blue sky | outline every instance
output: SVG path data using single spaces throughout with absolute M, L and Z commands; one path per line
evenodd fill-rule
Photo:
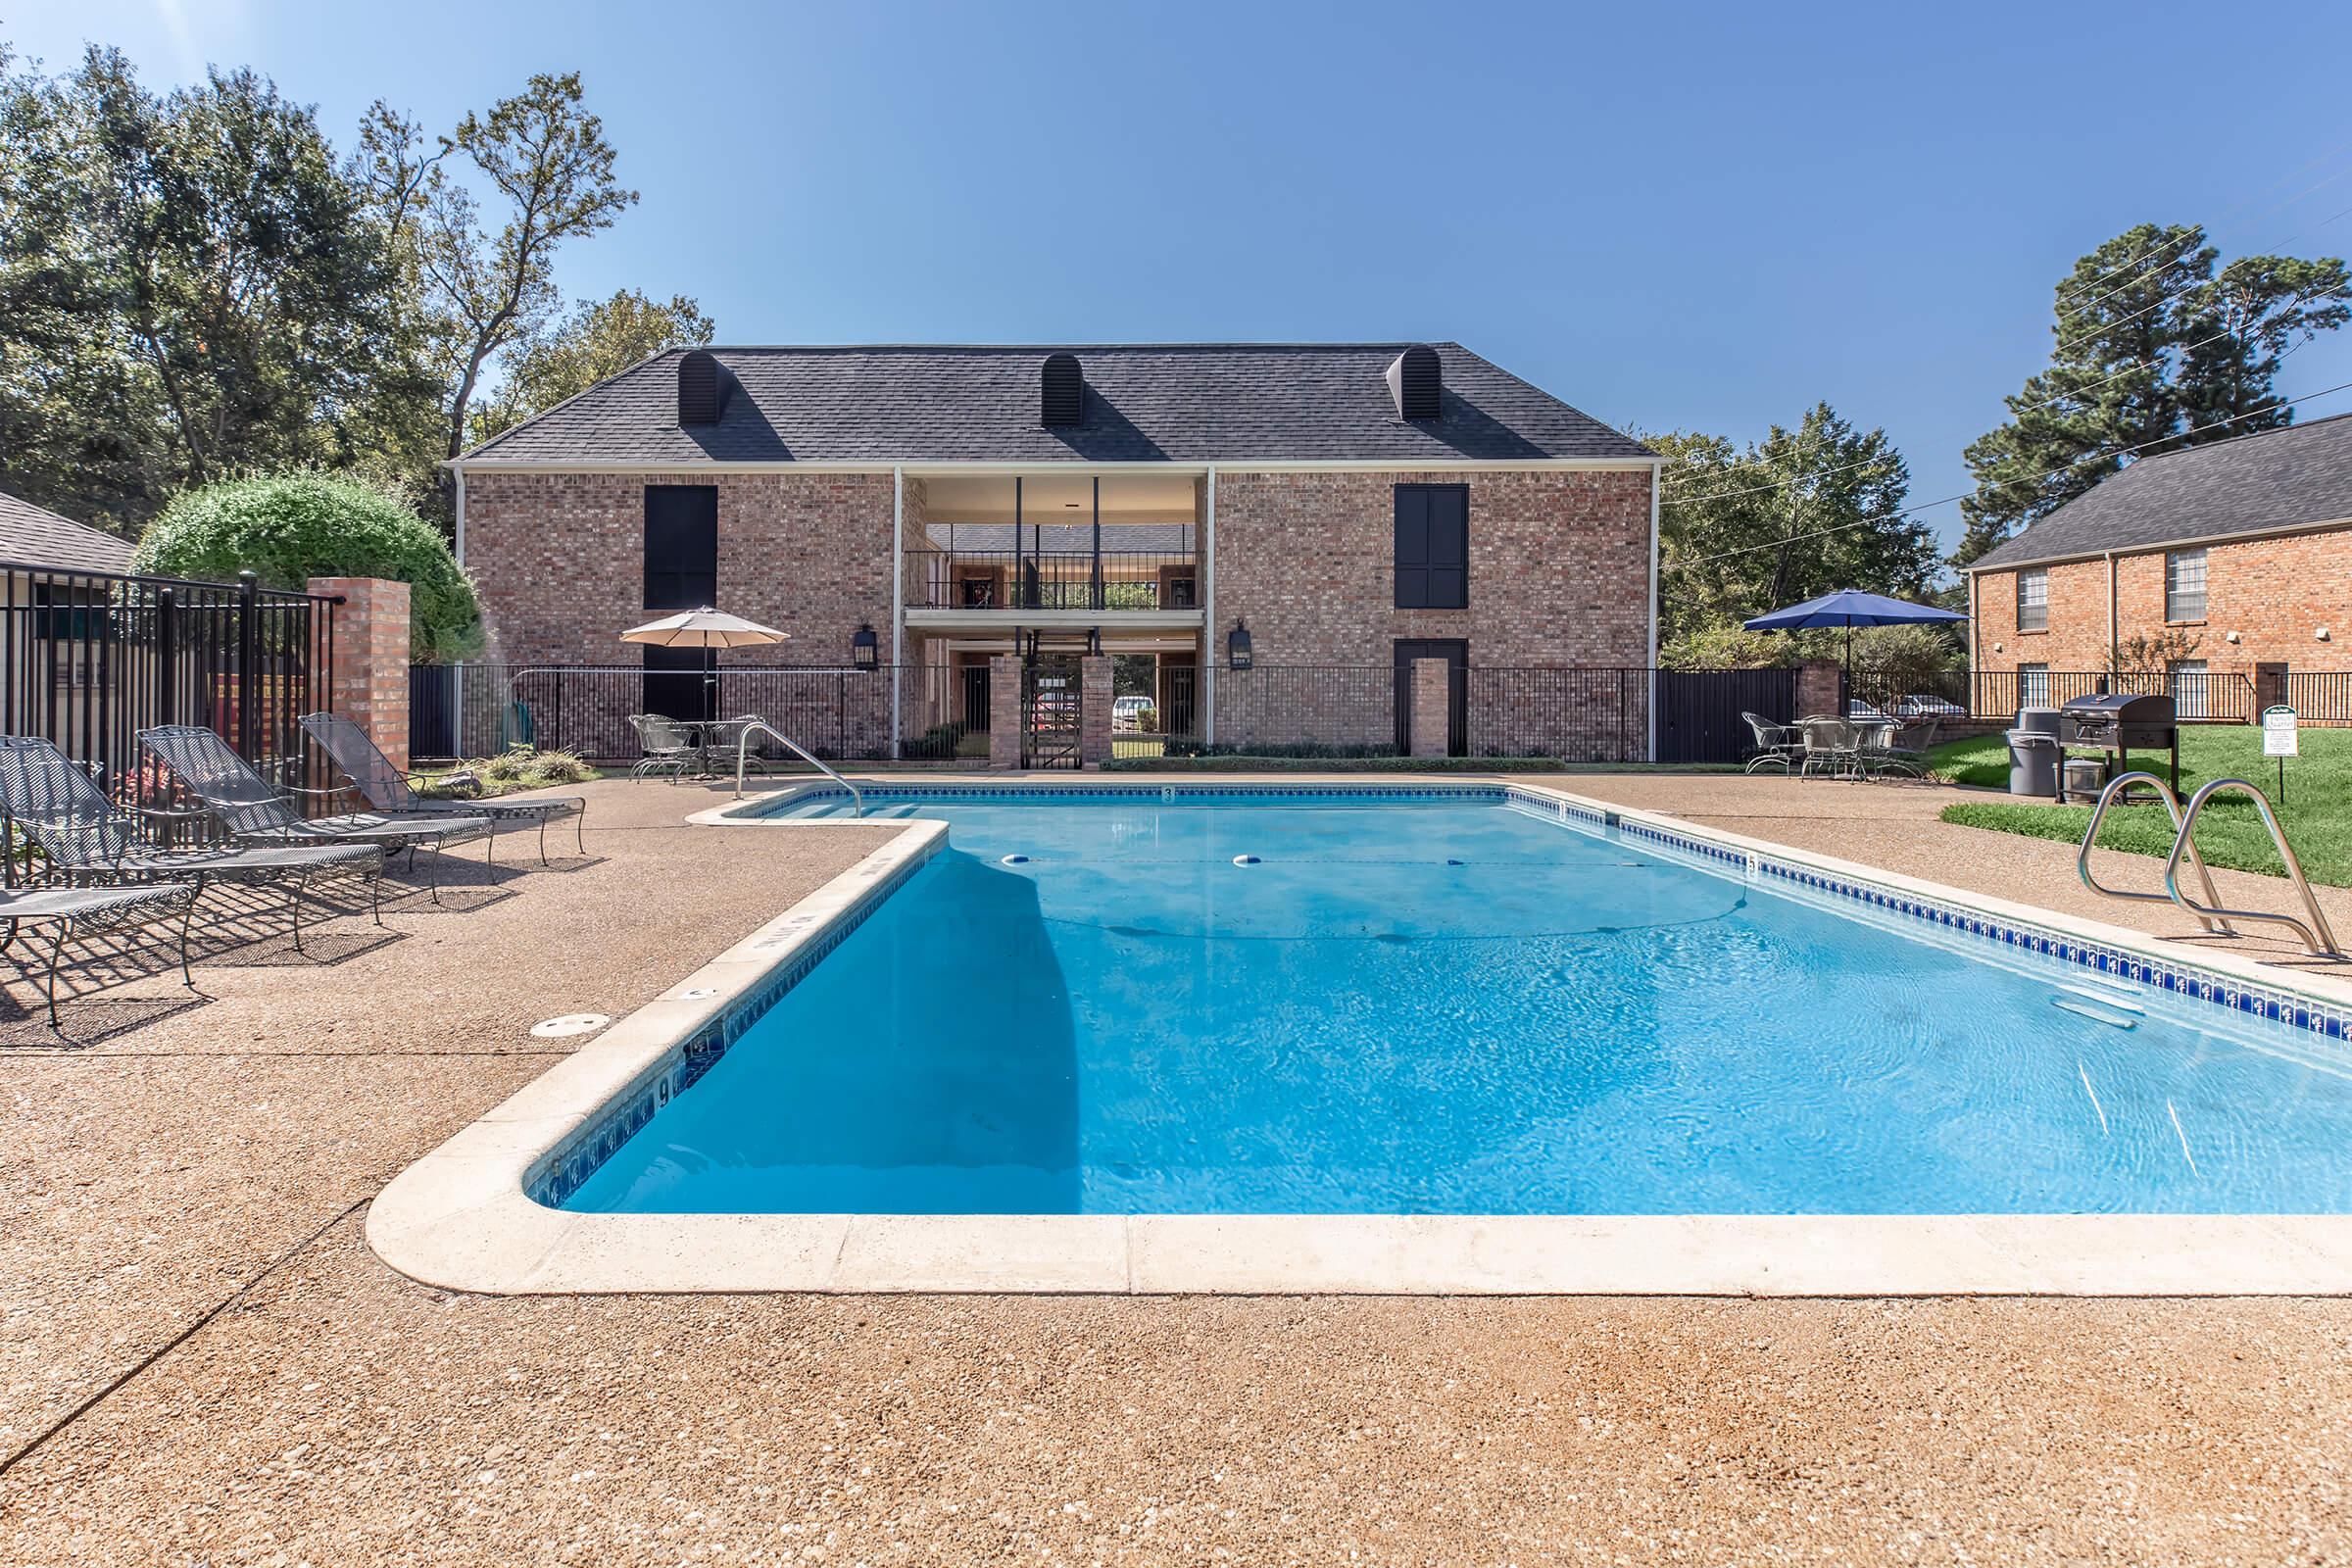
M 2077 255 L 2136 220 L 2204 221 L 2229 254 L 2271 247 L 2342 255 L 2351 239 L 2352 176 L 2352 120 L 2340 91 L 2352 8 L 2304 7 L 2223 35 L 2211 5 L 2066 6 L 1488 7 L 1249 4 L 1011 6 L 424 3 L 380 7 L 194 0 L 83 0 L 0 18 L 0 34 L 58 68 L 90 39 L 121 44 L 155 85 L 189 79 L 208 62 L 255 66 L 318 111 L 339 145 L 378 95 L 441 127 L 541 70 L 579 69 L 642 204 L 561 264 L 566 293 L 693 293 L 731 342 L 1455 338 L 1614 424 L 1755 436 L 1824 397 L 1862 425 L 1885 424 L 1912 464 L 1918 501 L 1967 488 L 1960 453 L 2046 353 L 2051 287 Z M 2352 380 L 2352 339 L 2314 343 L 2280 372 L 2288 394 Z M 2352 410 L 2348 392 L 2307 405 L 2304 418 Z M 1949 537 L 1957 508 L 1926 514 Z

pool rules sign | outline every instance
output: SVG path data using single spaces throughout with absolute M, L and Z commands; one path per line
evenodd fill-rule
M 2298 741 L 2298 714 L 2292 707 L 2277 705 L 2265 709 L 2262 715 L 2263 755 L 2267 758 L 2278 758 L 2278 801 L 2284 804 L 2283 762 L 2285 759 L 2299 756 Z

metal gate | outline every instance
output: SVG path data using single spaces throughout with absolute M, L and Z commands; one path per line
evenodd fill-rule
M 1797 671 L 1786 668 L 1683 671 L 1659 670 L 1655 676 L 1657 760 L 1662 762 L 1735 762 L 1751 754 L 1756 743 L 1742 713 L 1752 711 L 1776 725 L 1795 720 Z
M 1078 656 L 1038 653 L 1026 658 L 1022 669 L 1022 701 L 1021 766 L 1025 768 L 1078 768 L 1081 764 L 1081 738 L 1083 719 L 1083 686 Z

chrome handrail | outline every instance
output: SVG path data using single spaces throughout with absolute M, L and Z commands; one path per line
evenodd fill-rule
M 2095 894 L 2113 899 L 2180 904 L 2192 912 L 2206 931 L 2224 935 L 2237 935 L 2225 919 L 2196 910 L 2169 889 L 2164 892 L 2133 892 L 2107 888 L 2095 880 L 2090 867 L 2090 853 L 2106 809 L 2128 785 L 2141 781 L 2152 787 L 2166 808 L 2176 831 L 2176 847 L 2182 843 L 2183 812 L 2178 796 L 2165 780 L 2149 771 L 2133 770 L 2119 775 L 2104 787 L 2094 807 L 2078 854 L 2078 874 L 2084 887 Z M 2187 843 L 2187 855 L 2198 872 L 2208 904 L 2219 906 L 2219 898 L 2208 869 L 2193 842 Z
M 2241 778 L 2224 777 L 2205 784 L 2190 799 L 2166 868 L 2166 886 L 2177 904 L 2198 915 L 2261 920 L 2287 925 L 2297 931 L 2311 955 L 2325 956 L 2340 956 L 2332 931 L 2288 842 L 2279 827 L 2268 800 L 2256 786 Z M 2177 881 L 2178 869 L 2184 852 L 2193 850 L 2191 838 L 2196 817 L 2212 795 L 2224 789 L 2235 789 L 2253 798 L 2288 874 L 2302 900 L 2311 923 L 2307 924 L 2291 915 L 2225 908 L 2201 906 L 2179 892 Z M 2208 881 L 2208 898 L 2214 898 Z
M 764 721 L 756 718 L 743 720 L 744 728 L 738 743 L 738 762 L 736 776 L 735 799 L 743 799 L 749 745 L 755 731 L 763 732 L 779 741 L 810 765 L 848 791 L 854 800 L 854 816 L 862 817 L 862 794 L 857 786 L 783 733 Z

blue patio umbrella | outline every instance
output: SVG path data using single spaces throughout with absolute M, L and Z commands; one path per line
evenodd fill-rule
M 1851 629 L 1860 626 L 1966 621 L 1966 614 L 1853 589 L 1842 589 L 1743 621 L 1745 629 L 1763 631 L 1841 627 L 1847 630 L 1845 662 L 1850 675 Z

